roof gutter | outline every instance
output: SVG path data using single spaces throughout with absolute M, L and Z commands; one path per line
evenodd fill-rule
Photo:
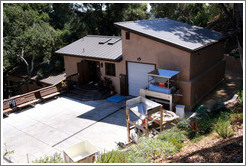
M 108 61 L 115 62 L 120 62 L 122 59 L 122 55 L 118 58 L 114 60 L 110 59 L 103 58 L 91 57 L 78 55 L 72 54 L 67 54 L 55 52 L 54 54 L 59 55 L 66 56 L 77 57 L 89 59 L 96 60 Z

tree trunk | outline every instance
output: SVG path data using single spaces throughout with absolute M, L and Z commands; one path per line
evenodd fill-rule
M 243 3 L 234 3 L 233 10 L 233 15 L 230 14 L 226 8 L 224 4 L 221 3 L 219 4 L 224 12 L 228 17 L 231 24 L 234 30 L 232 30 L 236 33 L 232 33 L 236 35 L 237 39 L 238 47 L 238 51 L 240 56 L 240 60 L 242 69 L 243 69 L 243 47 L 242 49 L 243 43 L 243 10 Z

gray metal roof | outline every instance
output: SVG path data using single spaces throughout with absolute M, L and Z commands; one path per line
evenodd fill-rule
M 91 58 L 101 59 L 114 61 L 118 61 L 122 59 L 122 46 L 121 37 L 115 36 L 106 36 L 88 35 L 56 51 L 55 53 L 59 54 L 63 54 L 82 57 Z M 110 41 L 113 41 L 113 45 L 112 42 L 110 45 Z
M 144 20 L 134 21 L 120 22 L 114 23 L 117 27 L 135 32 L 144 35 L 144 36 L 156 39 L 160 41 L 163 41 L 169 44 L 178 46 L 185 49 L 189 51 L 194 51 L 201 48 L 211 44 L 220 40 L 223 38 L 222 34 L 218 32 L 204 28 L 193 25 L 188 24 L 170 19 L 166 18 L 159 18 L 161 19 Z

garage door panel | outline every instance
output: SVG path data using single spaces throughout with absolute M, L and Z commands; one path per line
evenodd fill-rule
M 128 70 L 128 77 L 129 91 L 129 95 L 135 96 L 139 96 L 139 90 L 146 87 L 147 85 L 148 78 L 147 75 L 148 72 L 155 70 L 155 65 L 149 64 L 136 63 L 132 62 L 128 62 L 127 64 Z

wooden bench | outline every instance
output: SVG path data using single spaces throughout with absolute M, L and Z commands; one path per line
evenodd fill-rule
M 57 88 L 56 86 L 52 86 L 47 88 L 46 88 L 42 90 L 40 90 L 40 93 L 42 100 L 46 101 L 46 99 L 53 97 L 57 97 L 60 93 Z
M 3 104 L 3 113 L 7 113 L 8 114 L 13 110 L 10 105 L 9 100 L 8 101 L 4 101 Z
M 36 98 L 34 93 L 27 93 L 27 94 L 20 96 L 21 97 L 15 99 L 16 105 L 19 110 L 23 109 L 22 108 L 32 104 L 35 105 L 38 101 L 39 99 Z

